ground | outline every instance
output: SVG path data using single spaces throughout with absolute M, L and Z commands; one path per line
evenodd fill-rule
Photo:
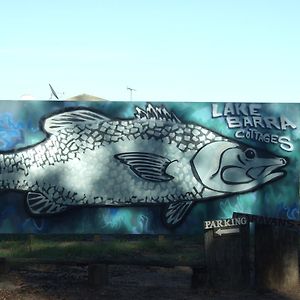
M 2 275 L 0 282 L 0 299 L 15 300 L 19 299 L 30 300 L 68 300 L 91 299 L 95 300 L 100 299 L 112 299 L 125 300 L 129 299 L 142 300 L 153 299 L 157 300 L 162 299 L 166 300 L 170 299 L 175 300 L 236 300 L 241 299 L 246 300 L 250 300 L 254 299 L 263 300 L 273 299 L 278 300 L 300 300 L 300 287 L 286 293 L 272 292 L 259 293 L 251 288 L 247 290 L 235 292 L 231 291 L 217 291 L 206 288 L 190 289 L 192 270 L 187 267 L 166 268 L 133 266 L 110 266 L 110 273 L 109 284 L 106 288 L 90 287 L 88 284 L 86 267 L 46 266 L 32 266 L 17 270 L 12 270 L 8 274 Z

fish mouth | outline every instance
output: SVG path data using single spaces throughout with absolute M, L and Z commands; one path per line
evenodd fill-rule
M 261 180 L 264 182 L 268 182 L 268 181 L 276 179 L 285 175 L 286 171 L 281 169 L 284 167 L 288 164 L 288 161 L 284 158 L 279 158 L 275 164 L 264 166 L 257 167 L 253 167 L 248 170 L 246 174 L 251 178 L 254 180 Z

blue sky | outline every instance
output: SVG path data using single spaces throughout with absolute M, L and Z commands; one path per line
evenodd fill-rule
M 50 95 L 48 83 L 52 84 L 58 94 L 64 92 L 67 98 L 84 92 L 113 100 L 129 100 L 129 93 L 126 89 L 127 85 L 137 90 L 133 95 L 134 100 L 223 101 L 300 101 L 300 1 L 254 0 L 126 0 L 51 0 L 12 0 L 0 2 L 0 72 L 1 86 L 0 99 L 19 99 L 22 94 L 31 94 L 37 99 L 48 99 Z

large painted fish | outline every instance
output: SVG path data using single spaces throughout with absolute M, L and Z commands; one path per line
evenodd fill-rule
M 60 213 L 77 206 L 132 206 L 158 204 L 163 205 L 164 224 L 170 227 L 178 225 L 189 212 L 193 205 L 207 199 L 232 195 L 236 193 L 245 193 L 284 176 L 286 172 L 281 170 L 287 163 L 285 159 L 231 140 L 199 125 L 182 123 L 176 115 L 162 106 L 158 107 L 148 104 L 145 109 L 137 107 L 134 118 L 125 120 L 111 119 L 96 111 L 86 108 L 75 108 L 56 113 L 41 120 L 41 128 L 47 135 L 44 141 L 28 147 L 0 154 L 0 189 L 27 191 L 26 203 L 29 211 L 32 215 L 51 215 Z

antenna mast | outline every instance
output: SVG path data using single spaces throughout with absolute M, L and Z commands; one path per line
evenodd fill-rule
M 130 92 L 130 101 L 132 101 L 132 97 L 133 91 L 137 91 L 135 89 L 128 87 L 127 86 L 127 90 L 131 91 Z
M 56 93 L 54 89 L 53 88 L 49 82 L 49 86 L 51 91 L 50 99 L 49 100 L 53 99 L 52 98 L 53 95 L 58 101 L 59 99 L 59 98 Z

